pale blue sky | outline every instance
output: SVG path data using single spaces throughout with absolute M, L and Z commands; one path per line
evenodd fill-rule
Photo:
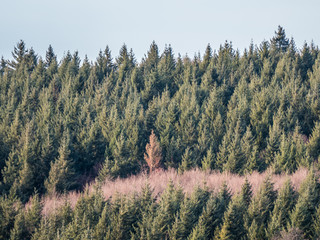
M 82 59 L 86 53 L 91 60 L 95 60 L 100 49 L 104 49 L 107 44 L 111 48 L 113 57 L 117 56 L 121 46 L 126 43 L 128 48 L 132 48 L 139 62 L 146 52 L 154 39 L 162 52 L 165 44 L 171 44 L 176 55 L 179 54 L 192 56 L 197 52 L 203 53 L 209 42 L 214 50 L 226 40 L 232 41 L 235 48 L 241 51 L 249 46 L 252 39 L 254 44 L 260 44 L 264 39 L 269 40 L 279 24 L 284 27 L 289 38 L 293 36 L 299 49 L 306 40 L 309 44 L 312 39 L 316 45 L 320 45 L 320 33 L 319 29 L 320 19 L 320 0 L 276 0 L 262 1 L 258 0 L 228 1 L 204 0 L 116 0 L 112 1 L 107 0 L 2 0 L 0 8 L 1 33 L 0 38 L 0 55 L 11 59 L 11 52 L 18 41 L 23 38 L 28 48 L 32 46 L 39 55 L 43 56 L 50 43 L 60 59 L 67 50 L 73 51 L 78 50 Z

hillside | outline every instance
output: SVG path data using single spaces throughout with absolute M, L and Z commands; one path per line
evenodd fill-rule
M 225 42 L 215 51 L 208 44 L 203 55 L 197 54 L 193 57 L 177 55 L 169 44 L 161 54 L 154 41 L 142 62 L 137 62 L 133 52 L 124 44 L 117 56 L 113 57 L 108 47 L 92 62 L 87 58 L 81 60 L 77 52 L 68 52 L 59 61 L 50 44 L 45 57 L 39 56 L 21 40 L 13 49 L 13 59 L 1 59 L 0 72 L 0 239 L 31 239 L 42 239 L 49 230 L 52 238 L 69 239 L 81 233 L 84 239 L 91 238 L 97 224 L 102 224 L 104 230 L 101 234 L 108 239 L 137 239 L 163 239 L 169 236 L 173 239 L 208 239 L 193 235 L 205 231 L 205 224 L 197 226 L 198 221 L 211 221 L 216 222 L 210 228 L 210 240 L 214 235 L 224 239 L 239 239 L 239 236 L 251 239 L 270 239 L 281 231 L 293 231 L 286 234 L 300 234 L 309 239 L 320 236 L 318 217 L 319 193 L 318 178 L 320 147 L 320 52 L 317 45 L 305 43 L 301 49 L 297 48 L 293 39 L 289 39 L 280 25 L 272 38 L 257 45 L 251 44 L 241 53 L 233 48 L 231 42 Z M 274 191 L 270 179 L 261 184 L 260 200 L 245 200 L 225 192 L 221 195 L 203 188 L 193 200 L 176 189 L 176 203 L 161 203 L 165 195 L 160 190 L 153 193 L 160 197 L 155 201 L 150 193 L 108 202 L 116 196 L 95 195 L 98 199 L 84 198 L 80 213 L 64 204 L 59 216 L 54 215 L 52 222 L 41 216 L 43 210 L 40 203 L 55 196 L 65 196 L 85 191 L 85 186 L 94 182 L 113 184 L 123 181 L 133 189 L 133 180 L 142 176 L 174 173 L 180 177 L 197 170 L 199 175 L 211 172 L 236 174 L 239 178 L 238 190 L 244 181 L 243 175 L 258 174 L 295 174 L 299 168 L 309 172 L 309 183 L 300 190 L 293 188 L 288 182 L 285 192 L 289 197 Z M 207 203 L 219 209 L 219 213 L 206 213 L 207 220 L 200 220 Z M 233 223 L 232 217 L 237 217 L 238 225 L 243 226 L 236 238 L 229 224 Z M 283 216 L 276 217 L 272 211 L 280 211 Z M 26 211 L 23 206 L 28 203 L 32 210 Z M 155 221 L 163 221 L 155 230 Z M 134 201 L 150 201 L 146 205 Z M 130 219 L 121 219 L 122 214 Z M 168 179 L 162 183 L 167 187 Z M 93 206 L 86 202 L 94 201 Z M 264 231 L 270 227 L 272 232 Z M 189 219 L 191 213 L 195 218 Z

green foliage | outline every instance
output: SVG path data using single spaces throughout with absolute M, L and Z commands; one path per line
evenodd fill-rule
M 249 238 L 256 239 L 267 239 L 265 230 L 270 219 L 271 214 L 273 210 L 276 197 L 276 192 L 273 187 L 273 183 L 271 182 L 270 177 L 267 177 L 261 186 L 257 194 L 253 199 L 249 207 L 248 212 L 248 217 L 246 225 L 247 225 Z
M 288 180 L 279 192 L 274 208 L 272 212 L 270 221 L 269 221 L 267 233 L 268 237 L 271 238 L 275 235 L 284 230 L 288 230 L 287 227 L 289 220 L 290 216 L 289 215 L 296 203 L 297 197 L 297 195 L 292 186 L 289 180 Z
M 231 223 L 223 223 L 223 219 L 232 219 L 234 215 L 228 206 L 231 197 L 226 188 L 209 205 L 201 201 L 200 208 L 195 207 L 197 200 L 184 196 L 181 191 L 171 186 L 172 194 L 166 191 L 156 203 L 149 195 L 119 201 L 119 206 L 124 210 L 113 209 L 113 203 L 104 204 L 98 194 L 96 199 L 86 196 L 78 206 L 74 213 L 64 217 L 55 214 L 33 225 L 36 229 L 26 229 L 27 211 L 12 207 L 18 202 L 26 203 L 35 191 L 41 196 L 60 194 L 70 190 L 81 190 L 88 181 L 122 178 L 145 171 L 144 153 L 151 130 L 158 136 L 162 155 L 161 167 L 178 169 L 182 172 L 195 168 L 224 171 L 241 174 L 263 171 L 270 168 L 276 173 L 293 173 L 300 167 L 318 167 L 320 143 L 320 56 L 318 47 L 311 43 L 297 49 L 293 39 L 289 40 L 283 28 L 279 26 L 273 38 L 257 46 L 252 43 L 241 53 L 233 49 L 231 42 L 224 42 L 216 52 L 208 45 L 203 56 L 199 54 L 193 58 L 177 56 L 169 44 L 162 53 L 153 41 L 144 59 L 138 64 L 132 51 L 124 43 L 117 57 L 112 57 L 108 45 L 92 63 L 87 57 L 80 59 L 78 52 L 68 52 L 59 60 L 50 44 L 43 60 L 21 40 L 13 49 L 11 60 L 0 59 L 0 205 L 3 209 L 0 238 L 20 238 L 24 233 L 27 238 L 41 239 L 43 234 L 52 239 L 81 238 L 106 238 L 161 239 L 172 236 L 194 239 L 214 238 L 214 232 L 222 237 L 229 235 Z M 250 186 L 247 181 L 239 195 L 249 208 L 243 218 L 248 238 L 264 239 L 283 231 L 288 235 L 300 228 L 307 239 L 318 235 L 316 211 L 319 203 L 313 198 L 318 190 L 301 190 L 296 206 L 288 204 L 292 192 L 289 187 L 276 199 L 271 183 L 265 185 L 253 199 Z M 87 208 L 86 215 L 77 208 Z M 287 227 L 289 211 L 291 228 Z M 136 219 L 127 218 L 131 214 L 136 214 Z M 97 230 L 100 221 L 103 231 Z M 96 210 L 92 205 L 93 201 L 98 205 Z M 210 218 L 214 223 L 205 224 Z
M 48 178 L 45 183 L 45 186 L 49 194 L 53 194 L 57 192 L 61 193 L 72 188 L 75 183 L 74 182 L 74 175 L 72 167 L 72 163 L 69 158 L 71 153 L 69 148 L 70 146 L 70 137 L 68 133 L 66 133 L 64 138 L 63 139 L 59 148 L 59 156 L 53 164 L 51 161 L 51 166 Z
M 17 199 L 8 197 L 6 196 L 1 196 L 0 201 L 0 238 L 3 239 L 9 239 L 10 237 L 10 233 L 11 229 L 13 229 L 16 216 L 17 216 L 20 211 L 21 206 L 19 205 L 21 204 Z
M 299 190 L 299 197 L 290 217 L 291 221 L 290 227 L 297 228 L 303 231 L 304 236 L 309 239 L 309 238 L 313 238 L 314 231 L 313 229 L 312 222 L 316 215 L 316 210 L 319 204 L 320 185 L 313 169 L 312 169 L 305 180 L 302 184 Z
M 36 229 L 40 226 L 41 216 L 42 207 L 39 198 L 38 194 L 34 195 L 30 201 L 30 206 L 26 209 L 20 209 L 19 213 L 15 216 L 14 226 L 11 231 L 10 239 L 30 239 L 31 237 L 34 233 Z
M 175 216 L 182 206 L 184 198 L 185 198 L 182 192 L 182 188 L 175 188 L 171 181 L 165 190 L 165 191 L 162 195 L 160 200 L 159 205 L 156 211 L 151 230 L 150 236 L 155 239 L 162 239 L 169 234 L 169 229 L 174 228 L 173 225 L 176 218 Z
M 191 194 L 190 198 L 185 198 L 181 206 L 180 211 L 176 218 L 172 228 L 177 230 L 175 231 L 170 231 L 170 238 L 175 239 L 186 239 L 189 235 L 191 233 L 192 229 L 196 224 L 205 206 L 209 196 L 209 192 L 205 189 L 201 189 L 200 187 L 196 187 L 192 194 Z
M 285 52 L 287 49 L 289 45 L 289 41 L 286 37 L 285 30 L 280 26 L 278 26 L 278 31 L 274 33 L 277 35 L 275 36 L 271 39 L 271 48 L 272 48 L 277 51 L 280 51 Z
M 246 177 L 245 182 L 242 186 L 240 194 L 240 196 L 242 199 L 242 200 L 246 206 L 249 206 L 251 202 L 253 194 L 252 189 L 252 187 L 247 178 Z
M 217 233 L 216 239 L 242 239 L 246 236 L 246 232 L 244 224 L 244 220 L 245 208 L 246 204 L 241 196 L 234 196 L 233 199 L 224 215 L 223 224 L 221 227 L 221 229 L 218 234 Z

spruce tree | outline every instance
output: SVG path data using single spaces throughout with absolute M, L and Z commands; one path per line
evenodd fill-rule
M 45 60 L 46 62 L 46 66 L 49 67 L 53 62 L 54 61 L 56 62 L 57 61 L 56 56 L 53 49 L 51 45 L 50 44 L 46 52 L 46 56 Z
M 159 201 L 159 205 L 155 213 L 155 215 L 151 229 L 152 237 L 154 239 L 162 239 L 169 235 L 169 231 L 172 227 L 176 218 L 175 216 L 180 209 L 183 203 L 185 197 L 183 193 L 181 188 L 175 188 L 171 180 L 161 197 Z
M 21 40 L 16 44 L 18 45 L 14 47 L 14 52 L 13 50 L 12 55 L 14 59 L 9 65 L 15 69 L 16 69 L 23 63 L 26 53 L 27 55 L 27 50 L 25 46 L 25 44 L 23 40 Z
M 241 188 L 240 196 L 243 200 L 245 205 L 248 206 L 250 205 L 251 201 L 253 196 L 252 187 L 250 183 L 246 177 L 245 180 L 245 181 Z
M 302 230 L 305 237 L 308 238 L 314 238 L 314 232 L 312 223 L 314 218 L 316 215 L 316 210 L 319 204 L 319 193 L 320 185 L 313 169 L 311 169 L 307 177 L 304 181 L 300 187 L 299 192 L 299 197 L 295 206 L 290 216 L 290 227 L 295 228 Z
M 248 231 L 248 237 L 255 239 L 267 239 L 265 230 L 270 219 L 270 216 L 272 212 L 274 207 L 274 203 L 276 199 L 276 192 L 274 189 L 273 184 L 268 176 L 264 181 L 259 190 L 257 194 L 253 199 L 249 207 L 248 212 L 248 220 L 246 224 Z
M 59 157 L 53 162 L 51 162 L 51 166 L 48 178 L 45 182 L 46 189 L 49 194 L 54 194 L 55 192 L 62 193 L 66 190 L 71 189 L 75 185 L 73 165 L 74 164 L 70 158 L 70 139 L 69 132 L 66 132 L 64 135 L 59 148 Z
M 294 207 L 296 203 L 297 197 L 297 195 L 292 186 L 290 180 L 287 180 L 280 191 L 279 192 L 277 199 L 275 202 L 275 205 L 271 215 L 271 218 L 268 224 L 267 235 L 270 239 L 271 238 L 276 235 L 283 230 L 287 230 L 287 226 L 290 218 L 290 213 Z
M 20 211 L 22 206 L 18 199 L 14 197 L 9 197 L 3 194 L 0 198 L 0 238 L 3 239 L 9 239 L 10 237 L 10 231 L 13 229 L 16 216 Z
M 284 28 L 279 25 L 278 28 L 279 29 L 275 32 L 275 36 L 271 39 L 271 48 L 277 51 L 283 52 L 287 52 L 286 51 L 289 45 L 289 40 L 286 36 Z
M 234 196 L 227 210 L 224 215 L 223 224 L 220 231 L 219 232 L 216 237 L 216 239 L 225 239 L 223 240 L 232 239 L 241 239 L 245 238 L 246 234 L 246 231 L 244 225 L 244 220 L 245 208 L 246 204 L 240 196 Z
M 307 147 L 307 152 L 310 157 L 315 160 L 317 160 L 320 154 L 320 122 L 316 122 L 312 132 L 312 134 L 309 140 Z

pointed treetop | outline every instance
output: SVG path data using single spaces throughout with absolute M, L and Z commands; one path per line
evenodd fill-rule
M 56 56 L 51 45 L 49 45 L 48 50 L 46 52 L 46 62 L 47 66 L 52 65 L 50 64 L 54 61 L 56 61 Z
M 154 133 L 153 129 L 152 131 L 149 139 L 149 143 L 146 146 L 146 153 L 144 154 L 144 158 L 148 165 L 150 170 L 150 173 L 155 170 L 159 168 L 160 168 L 160 166 L 162 158 L 162 151 L 160 145 L 156 136 Z
M 286 51 L 289 45 L 289 40 L 286 36 L 284 28 L 279 25 L 277 31 L 275 31 L 275 35 L 271 40 L 271 45 L 274 49 L 279 51 L 284 52 Z

